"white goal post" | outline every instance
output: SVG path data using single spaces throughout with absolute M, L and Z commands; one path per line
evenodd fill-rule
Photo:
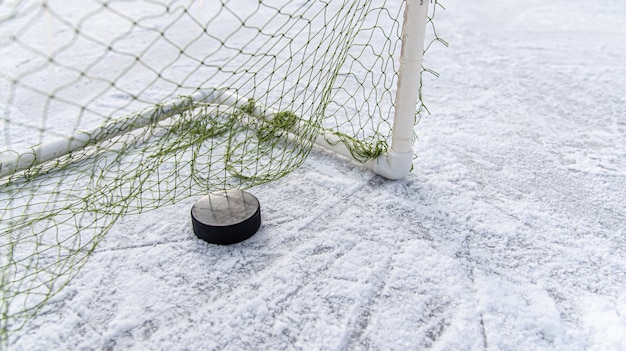
M 398 76 L 398 84 L 395 101 L 395 111 L 391 136 L 391 144 L 386 153 L 366 162 L 366 166 L 376 173 L 389 179 L 395 180 L 403 178 L 410 172 L 412 166 L 414 137 L 413 132 L 415 124 L 416 110 L 419 97 L 424 45 L 428 12 L 428 6 L 429 0 L 409 0 L 406 4 L 402 29 L 402 48 L 399 61 L 400 65 Z M 344 156 L 352 158 L 352 154 L 347 147 L 332 135 L 323 135 L 317 138 L 317 143 Z

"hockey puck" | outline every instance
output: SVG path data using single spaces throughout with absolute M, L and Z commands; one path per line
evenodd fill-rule
M 260 226 L 261 222 L 260 205 L 258 199 L 250 193 L 240 190 L 226 190 L 210 194 L 198 200 L 193 206 L 191 212 L 193 230 L 197 237 L 209 243 L 223 245 L 228 245 L 237 243 L 246 240 L 256 233 Z

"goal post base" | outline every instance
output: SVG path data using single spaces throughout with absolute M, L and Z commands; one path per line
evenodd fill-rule
M 379 156 L 379 157 L 372 161 L 373 165 L 370 167 L 375 173 L 391 180 L 397 180 L 405 178 L 409 173 L 412 167 L 413 157 L 414 156 L 412 152 L 402 153 L 397 153 L 390 150 L 387 154 Z
M 352 153 L 349 147 L 335 134 L 327 132 L 318 136 L 316 140 L 316 144 L 334 153 L 338 154 L 355 161 L 364 164 L 365 167 L 373 172 L 390 180 L 398 180 L 407 176 L 412 168 L 413 156 L 414 156 L 412 151 L 402 153 L 393 151 L 390 147 L 388 151 L 373 159 L 366 160 L 365 162 L 358 160 Z

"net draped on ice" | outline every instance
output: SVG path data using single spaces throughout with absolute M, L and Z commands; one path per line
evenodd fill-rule
M 345 143 L 353 157 L 361 162 L 375 158 L 387 150 L 391 130 L 405 2 L 398 1 L 309 1 L 265 0 L 209 1 L 187 0 L 140 1 L 50 0 L 40 1 L 0 0 L 0 147 L 0 279 L 2 338 L 20 327 L 71 280 L 118 218 L 160 207 L 215 190 L 250 187 L 283 177 L 303 162 L 321 133 Z M 430 10 L 431 21 L 438 7 L 436 1 Z M 431 25 L 433 41 L 439 40 Z M 420 101 L 416 117 L 424 108 Z

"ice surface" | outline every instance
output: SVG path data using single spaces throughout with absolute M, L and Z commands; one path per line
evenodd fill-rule
M 426 102 L 433 114 L 420 120 L 414 172 L 405 180 L 390 182 L 317 149 L 299 170 L 276 182 L 251 190 L 260 200 L 264 223 L 259 232 L 247 241 L 230 247 L 212 246 L 194 238 L 189 213 L 194 199 L 119 222 L 78 276 L 34 321 L 12 338 L 12 350 L 87 350 L 338 349 L 529 350 L 626 350 L 626 65 L 626 2 L 614 0 L 584 1 L 445 1 L 446 11 L 437 21 L 438 31 L 451 45 L 432 49 L 425 63 L 442 74 L 425 82 Z

